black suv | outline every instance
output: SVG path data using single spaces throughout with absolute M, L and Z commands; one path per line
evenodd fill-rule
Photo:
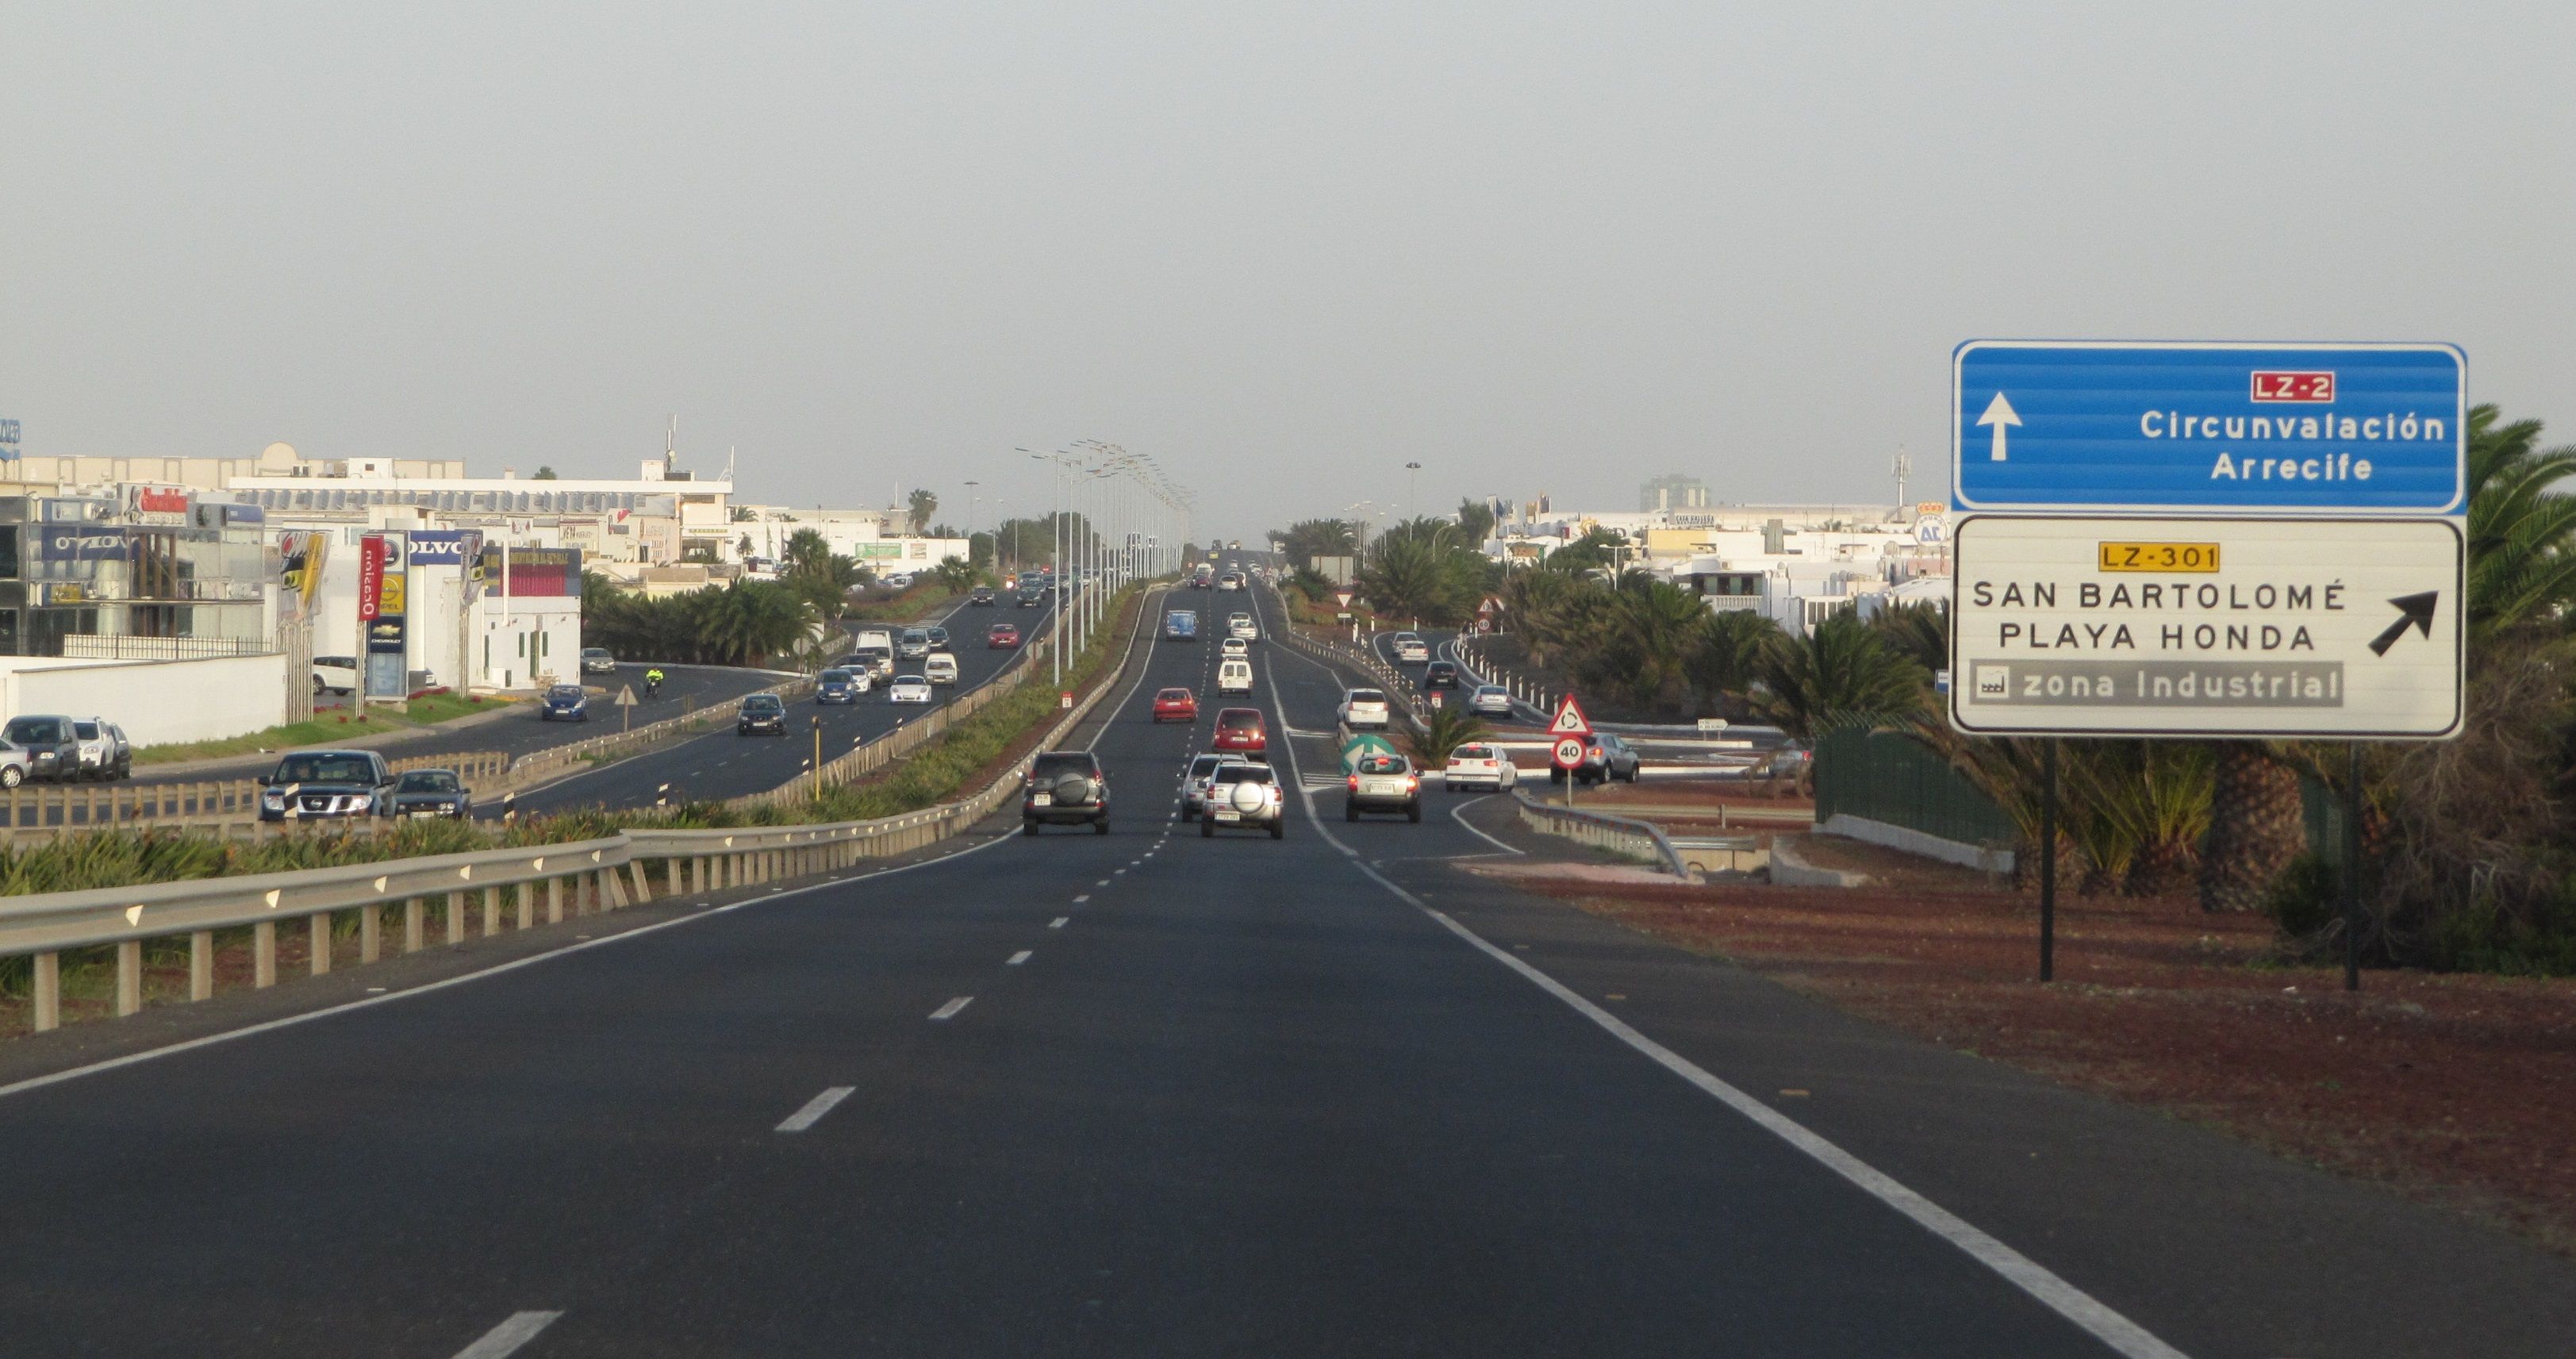
M 1096 756 L 1085 751 L 1049 751 L 1038 755 L 1025 781 L 1023 795 L 1023 825 L 1025 835 L 1038 835 L 1041 824 L 1091 824 L 1097 834 L 1109 834 L 1109 791 L 1104 772 Z
M 390 816 L 397 778 L 382 754 L 371 750 L 323 750 L 287 754 L 271 773 L 261 779 L 260 819 L 264 821 L 306 820 Z
M 1452 661 L 1436 660 L 1428 663 L 1422 684 L 1425 690 L 1458 688 L 1460 684 L 1458 666 Z
M 785 710 L 783 702 L 777 695 L 763 693 L 747 696 L 742 702 L 738 714 L 737 735 L 765 734 L 785 736 Z
M 28 777 L 57 781 L 69 781 L 81 775 L 80 742 L 74 718 L 48 715 L 12 717 L 0 731 L 0 738 L 27 751 L 30 762 Z
M 971 606 L 994 606 L 996 598 L 995 592 L 991 587 L 979 586 L 970 591 L 967 602 Z

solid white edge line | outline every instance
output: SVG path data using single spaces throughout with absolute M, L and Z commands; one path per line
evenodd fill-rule
M 971 1003 L 973 996 L 959 996 L 952 998 L 928 1017 L 935 1021 L 945 1021 L 959 1013 Z
M 1472 798 L 1464 803 L 1453 806 L 1450 815 L 1464 829 L 1502 850 L 1516 856 L 1524 856 L 1526 851 L 1512 846 L 1485 832 L 1464 820 L 1462 811 L 1500 794 L 1488 794 Z
M 400 1002 L 562 958 L 588 949 L 607 946 L 679 926 L 720 917 L 749 905 L 769 905 L 812 892 L 943 864 L 1010 842 L 1017 837 L 1005 834 L 936 857 L 786 890 L 779 895 L 750 898 L 712 909 L 702 907 L 689 914 L 607 936 L 581 939 L 537 954 L 397 991 L 389 991 L 314 1010 L 1 1085 L 0 1099 L 60 1083 L 383 1004 Z
M 1815 1133 L 1651 1039 L 1520 958 L 1492 944 L 1373 869 L 1329 830 L 1306 794 L 1307 815 L 1319 834 L 1351 859 L 1353 867 L 1490 958 L 1496 960 L 1646 1057 L 1960 1250 L 2127 1359 L 2189 1359 L 2182 1352 L 2042 1266 Z M 1273 685 L 1273 707 L 1286 727 L 1284 708 Z M 1283 744 L 1293 773 L 1298 771 L 1292 742 Z
M 793 1114 L 776 1126 L 775 1131 L 781 1133 L 797 1133 L 809 1129 L 833 1108 L 854 1092 L 855 1087 L 830 1087 L 815 1096 Z
M 453 1359 L 501 1359 L 514 1353 L 564 1314 L 561 1310 L 548 1311 L 523 1311 L 515 1313 L 457 1354 Z

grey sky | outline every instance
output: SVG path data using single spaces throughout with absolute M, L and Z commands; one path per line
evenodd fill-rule
M 12 6 L 0 48 L 0 414 L 23 419 L 31 453 L 241 454 L 281 437 L 314 454 L 466 455 L 476 467 L 627 475 L 675 409 L 695 462 L 739 446 L 745 495 L 840 505 L 927 483 L 963 521 L 966 477 L 1032 510 L 1042 482 L 1008 450 L 1092 435 L 1156 454 L 1201 492 L 1205 525 L 1235 536 L 1365 499 L 1398 506 L 1413 458 L 1424 510 L 1487 492 L 1622 509 L 1647 475 L 1697 472 L 1725 499 L 1884 498 L 1897 445 L 1916 455 L 1918 494 L 1945 479 L 1947 354 L 1974 335 L 2453 340 L 2469 350 L 2474 395 L 2576 432 L 2576 104 L 2566 96 L 2576 5 L 2522 4 L 1769 5 L 1253 4 L 528 6 Z

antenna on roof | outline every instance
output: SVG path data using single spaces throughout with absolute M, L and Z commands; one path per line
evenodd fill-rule
M 675 466 L 676 448 L 677 414 L 669 415 L 666 427 L 665 456 L 666 475 Z
M 1908 503 L 1906 494 L 1908 481 L 1912 468 L 1910 456 L 1900 444 L 1900 450 L 1893 456 L 1891 468 L 1896 484 L 1896 501 L 1901 515 Z

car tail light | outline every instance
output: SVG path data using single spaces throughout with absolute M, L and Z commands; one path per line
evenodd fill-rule
M 1347 783 L 1349 791 L 1355 793 L 1359 790 L 1360 780 L 1356 773 L 1347 777 Z
M 1408 792 L 1413 792 L 1418 791 L 1419 784 L 1418 777 L 1409 775 L 1406 780 L 1406 788 Z

